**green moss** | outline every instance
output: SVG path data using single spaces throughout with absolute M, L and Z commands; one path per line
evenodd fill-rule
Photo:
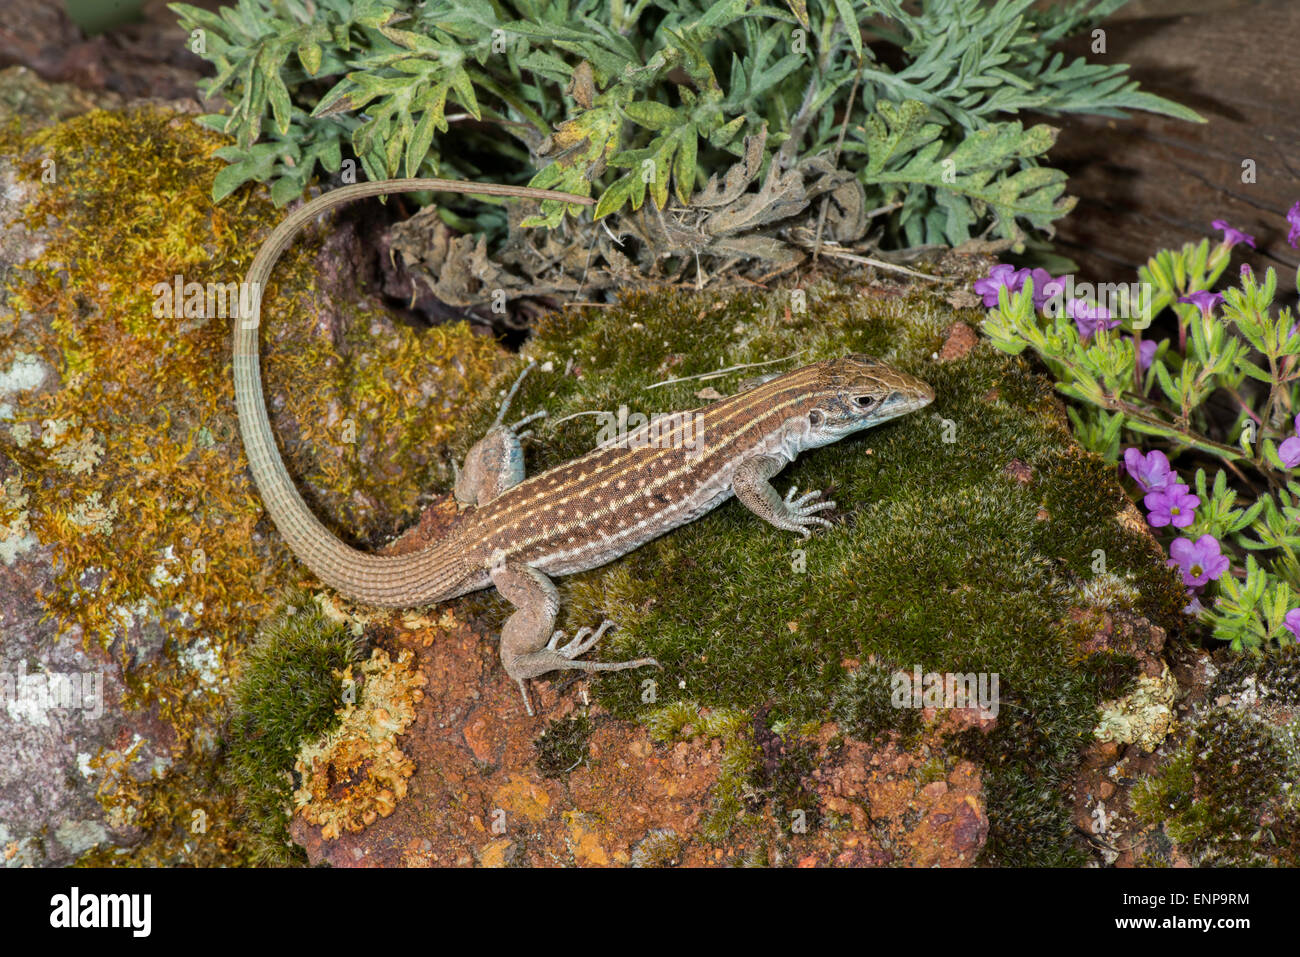
M 1300 802 L 1294 788 L 1300 772 L 1295 745 L 1296 728 L 1278 729 L 1251 715 L 1228 708 L 1215 708 L 1197 720 L 1183 745 L 1153 774 L 1144 779 L 1134 791 L 1133 806 L 1138 818 L 1149 824 L 1163 824 L 1165 833 L 1199 864 L 1219 866 L 1268 865 L 1295 866 L 1300 863 Z
M 868 662 L 856 671 L 845 675 L 831 696 L 830 713 L 842 731 L 864 742 L 878 741 L 891 732 L 898 733 L 905 748 L 921 729 L 921 715 L 918 709 L 898 709 L 892 702 L 893 678 L 894 669 L 875 662 Z
M 1221 656 L 1218 661 L 1219 671 L 1211 691 L 1211 697 L 1246 694 L 1289 707 L 1300 706 L 1300 644 L 1291 644 L 1278 649 L 1271 654 L 1234 657 Z
M 696 727 L 701 720 L 698 706 L 693 701 L 679 700 L 643 715 L 643 723 L 653 738 L 665 742 L 685 739 L 693 736 Z
M 573 309 L 544 317 L 525 353 L 542 366 L 527 378 L 513 409 L 520 415 L 543 407 L 550 415 L 527 450 L 530 474 L 575 456 L 593 445 L 593 411 L 668 412 L 702 405 L 701 389 L 730 392 L 751 375 L 851 351 L 872 353 L 932 382 L 938 398 L 928 410 L 803 456 L 776 480 L 778 488 L 826 489 L 839 505 L 834 529 L 807 542 L 775 531 L 734 502 L 606 567 L 563 580 L 565 628 L 612 617 L 619 625 L 600 652 L 607 659 L 653 655 L 663 664 L 653 716 L 643 716 L 643 672 L 603 675 L 594 687 L 602 703 L 616 714 L 661 723 L 677 701 L 752 714 L 769 705 L 772 723 L 794 724 L 838 715 L 865 731 L 906 730 L 915 715 L 870 713 L 841 662 L 874 658 L 910 670 L 999 673 L 1002 711 L 995 731 L 962 736 L 961 744 L 986 767 L 991 833 L 986 861 L 1000 863 L 1079 863 L 1085 853 L 1070 822 L 1065 792 L 1094 726 L 1098 702 L 1133 679 L 1134 660 L 1123 655 L 1104 664 L 1079 654 L 1067 613 L 1104 552 L 1105 572 L 1134 589 L 1136 610 L 1174 630 L 1185 598 L 1154 544 L 1115 521 L 1125 499 L 1109 468 L 1074 444 L 1049 383 L 982 343 L 961 360 L 933 362 L 952 319 L 961 317 L 928 291 L 896 299 L 859 296 L 853 288 L 819 284 L 807 289 L 808 312 L 788 314 L 786 293 L 721 296 L 677 291 L 630 295 L 611 310 Z M 788 364 L 646 389 L 666 380 L 797 354 Z M 482 430 L 496 413 L 498 395 L 486 398 L 466 436 Z
M 306 863 L 302 850 L 289 841 L 288 824 L 294 784 L 288 770 L 303 743 L 317 738 L 336 727 L 344 690 L 337 672 L 361 659 L 357 641 L 347 628 L 328 619 L 309 593 L 301 591 L 289 595 L 283 608 L 267 622 L 246 654 L 229 730 L 228 775 L 239 794 L 251 836 L 251 846 L 259 862 L 277 865 Z
M 549 778 L 563 777 L 580 765 L 588 757 L 590 738 L 593 728 L 591 720 L 584 712 L 564 719 L 549 721 L 545 730 L 534 742 L 537 753 L 536 763 L 543 776 Z

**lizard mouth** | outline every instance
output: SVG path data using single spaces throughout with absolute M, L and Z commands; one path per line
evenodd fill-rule
M 895 418 L 923 408 L 931 404 L 934 399 L 933 389 L 923 381 L 916 379 L 908 383 L 909 388 L 892 390 L 880 404 L 876 411 L 881 420 Z

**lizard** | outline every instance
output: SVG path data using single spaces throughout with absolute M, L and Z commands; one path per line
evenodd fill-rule
M 659 426 L 651 424 L 532 477 L 525 477 L 520 427 L 538 414 L 506 426 L 503 418 L 523 376 L 508 393 L 494 425 L 470 451 L 456 475 L 454 495 L 461 508 L 444 536 L 415 552 L 398 555 L 373 554 L 352 548 L 329 531 L 304 503 L 280 457 L 264 401 L 258 357 L 261 293 L 276 261 L 302 226 L 319 214 L 359 197 L 423 190 L 517 196 L 591 204 L 586 197 L 524 187 L 422 178 L 376 181 L 341 187 L 305 203 L 271 232 L 254 258 L 245 279 L 251 304 L 234 323 L 232 364 L 240 431 L 252 475 L 271 519 L 296 556 L 323 582 L 355 601 L 387 608 L 420 607 L 493 586 L 515 609 L 501 628 L 499 654 L 507 675 L 517 683 L 529 716 L 533 714 L 526 681 L 557 670 L 605 671 L 659 665 L 652 657 L 616 662 L 584 660 L 613 622 L 578 629 L 571 640 L 554 626 L 561 602 L 553 578 L 599 567 L 707 513 L 733 497 L 766 523 L 808 538 L 813 527 L 832 527 L 821 513 L 836 506 L 818 491 L 778 493 L 769 481 L 799 454 L 927 406 L 935 396 L 928 383 L 870 357 L 852 354 L 827 359 L 781 374 Z

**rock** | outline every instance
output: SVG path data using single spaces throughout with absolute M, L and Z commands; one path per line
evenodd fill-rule
M 8 863 L 102 863 L 127 857 L 138 863 L 240 863 L 252 853 L 233 797 L 216 768 L 233 661 L 282 590 L 302 574 L 274 538 L 245 466 L 230 393 L 229 312 L 212 294 L 241 278 L 249 245 L 281 217 L 263 193 L 252 189 L 217 208 L 208 199 L 223 139 L 195 126 L 195 102 L 130 101 L 43 82 L 25 67 L 0 71 L 0 122 L 9 143 L 0 161 L 0 610 L 0 676 L 12 691 L 0 712 L 0 812 Z M 279 321 L 267 325 L 263 372 L 273 419 L 303 491 L 326 510 L 342 511 L 353 534 L 379 545 L 413 510 L 430 470 L 442 469 L 447 411 L 481 386 L 502 356 L 497 345 L 456 326 L 423 338 L 369 301 L 356 282 L 371 270 L 370 253 L 347 222 L 311 231 L 283 260 L 268 305 Z M 25 696 L 57 674 L 97 679 L 94 708 L 52 709 Z M 408 448 L 374 425 L 381 409 L 427 439 Z

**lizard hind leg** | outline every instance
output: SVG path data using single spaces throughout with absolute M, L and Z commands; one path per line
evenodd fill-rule
M 491 568 L 492 580 L 497 589 L 517 609 L 506 622 L 501 631 L 500 654 L 507 674 L 518 683 L 529 715 L 534 714 L 527 692 L 526 681 L 553 671 L 580 670 L 588 672 L 622 670 L 659 664 L 652 657 L 621 662 L 595 662 L 579 660 L 579 656 L 591 650 L 613 623 L 607 620 L 594 630 L 584 627 L 567 644 L 559 645 L 566 633 L 553 629 L 559 606 L 558 591 L 545 574 L 523 563 L 506 562 Z
M 546 416 L 545 409 L 524 417 L 511 425 L 503 425 L 504 418 L 524 378 L 536 363 L 530 362 L 515 380 L 502 403 L 495 422 L 483 438 L 472 447 L 466 457 L 464 466 L 455 471 L 454 497 L 461 506 L 483 506 L 522 481 L 525 473 L 521 440 L 532 434 L 531 430 L 519 431 L 522 426 Z

